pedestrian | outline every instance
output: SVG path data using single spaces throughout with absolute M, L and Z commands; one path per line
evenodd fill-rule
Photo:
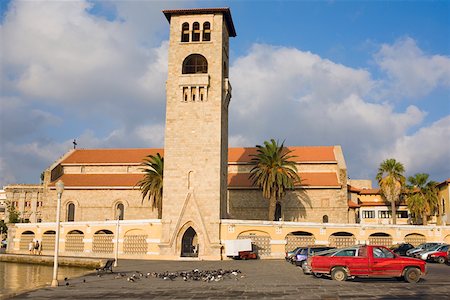
M 34 248 L 34 240 L 32 240 L 31 242 L 30 240 L 29 247 L 29 254 L 33 254 Z
M 39 254 L 39 252 L 40 244 L 38 240 L 36 240 L 36 242 L 34 246 L 34 254 Z
M 41 242 L 39 244 L 38 251 L 38 255 L 41 255 L 42 253 L 42 239 Z

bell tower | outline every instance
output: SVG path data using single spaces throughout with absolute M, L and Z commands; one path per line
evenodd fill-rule
M 164 10 L 163 12 L 170 24 L 170 33 L 168 63 L 168 78 L 166 84 L 166 118 L 164 156 L 164 184 L 162 214 L 162 232 L 160 246 L 161 256 L 169 258 L 186 256 L 207 259 L 221 259 L 220 219 L 224 217 L 227 197 L 228 107 L 231 96 L 231 86 L 228 78 L 229 66 L 229 37 L 237 36 L 229 8 L 204 8 L 197 9 Z

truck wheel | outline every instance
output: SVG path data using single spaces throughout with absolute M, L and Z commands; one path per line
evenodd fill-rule
M 441 256 L 441 258 L 440 256 L 437 260 L 437 262 L 441 264 L 445 263 L 445 258 Z
M 331 273 L 331 278 L 334 280 L 339 281 L 343 281 L 347 280 L 348 276 L 348 275 L 345 269 L 341 267 L 334 267 Z
M 410 267 L 409 269 L 408 267 L 404 275 L 405 280 L 410 283 L 417 283 L 420 279 L 421 271 L 416 268 L 414 268 Z

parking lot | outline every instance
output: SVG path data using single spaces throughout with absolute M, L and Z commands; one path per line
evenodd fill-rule
M 70 278 L 66 281 L 61 281 L 58 288 L 45 288 L 17 296 L 15 299 L 80 299 L 107 298 L 130 299 L 142 298 L 155 299 L 306 299 L 449 299 L 450 291 L 450 265 L 428 264 L 428 275 L 417 284 L 411 284 L 393 279 L 356 279 L 343 282 L 338 282 L 327 279 L 304 275 L 301 269 L 281 260 L 216 261 L 154 261 L 120 260 L 114 274 L 105 274 L 99 277 L 94 273 L 80 278 Z M 174 272 L 194 270 L 241 270 L 239 274 L 224 276 L 221 280 L 203 281 L 184 280 L 179 277 L 172 280 L 152 277 L 151 273 Z M 138 272 L 144 274 L 133 281 L 126 280 Z M 151 274 L 146 278 L 147 273 Z

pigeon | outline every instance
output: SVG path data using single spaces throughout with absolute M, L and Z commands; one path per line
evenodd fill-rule
M 64 285 L 69 286 L 69 282 L 65 282 L 67 283 Z

